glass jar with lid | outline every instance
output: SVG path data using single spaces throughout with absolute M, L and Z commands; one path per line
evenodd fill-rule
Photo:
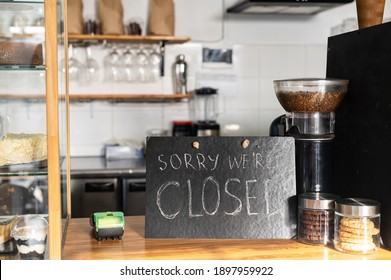
M 368 254 L 376 252 L 380 246 L 380 203 L 374 200 L 358 198 L 347 198 L 336 201 L 336 210 L 335 225 L 334 244 L 335 248 L 340 251 L 353 254 Z
M 335 200 L 340 198 L 336 195 L 327 193 L 311 192 L 303 193 L 298 196 L 298 241 L 308 244 L 314 244 L 323 245 L 332 244 L 334 232 L 334 218 Z

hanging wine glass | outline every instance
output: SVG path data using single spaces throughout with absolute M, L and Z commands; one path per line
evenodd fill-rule
M 81 64 L 74 56 L 74 52 L 72 44 L 69 47 L 69 59 L 68 63 L 69 79 L 71 81 L 78 81 L 80 73 Z
M 69 81 L 78 81 L 81 69 L 81 64 L 74 56 L 74 51 L 73 46 L 71 43 L 68 47 L 68 75 Z M 60 69 L 62 69 L 62 72 L 65 73 L 66 65 L 65 67 L 65 62 L 63 59 L 60 63 Z
M 158 45 L 154 45 L 153 47 L 152 45 L 151 51 L 149 55 L 149 63 L 150 73 L 150 77 L 152 81 L 157 81 L 160 77 L 160 70 L 161 56 L 159 51 L 159 47 Z
M 120 82 L 122 78 L 121 75 L 121 70 L 120 55 L 117 51 L 114 45 L 113 45 L 109 54 L 105 56 L 104 61 L 105 75 L 104 80 L 107 82 Z
M 132 82 L 136 80 L 135 58 L 135 54 L 134 54 L 131 49 L 129 45 L 127 47 L 123 54 L 121 59 L 123 67 L 123 80 L 126 82 Z
M 139 49 L 136 55 L 136 60 L 138 81 L 141 82 L 148 82 L 149 80 L 149 66 L 148 68 L 149 60 L 148 55 L 143 47 L 143 45 L 140 45 Z
M 97 82 L 99 79 L 99 73 L 100 68 L 98 63 L 92 56 L 92 52 L 90 46 L 85 47 L 86 53 L 86 60 L 83 66 L 81 73 L 81 77 L 80 81 L 85 84 L 90 84 L 93 82 Z

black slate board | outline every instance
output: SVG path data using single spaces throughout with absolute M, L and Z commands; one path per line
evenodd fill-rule
M 294 139 L 289 137 L 149 137 L 147 141 L 147 169 L 145 238 L 292 238 L 295 233 L 295 211 L 296 205 L 293 198 L 296 194 L 295 177 Z M 245 139 L 249 140 L 248 148 L 244 148 L 242 144 Z M 194 142 L 199 142 L 199 149 L 193 147 Z

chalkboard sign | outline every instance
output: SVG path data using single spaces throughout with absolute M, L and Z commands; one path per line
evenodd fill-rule
M 295 179 L 295 155 L 294 139 L 290 137 L 150 137 L 147 141 L 147 168 L 145 238 L 290 238 L 294 237 L 295 205 L 293 198 L 296 194 Z

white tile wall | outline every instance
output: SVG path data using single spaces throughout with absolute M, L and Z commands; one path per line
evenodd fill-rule
M 219 92 L 220 101 L 218 121 L 221 125 L 221 135 L 246 135 L 250 136 L 268 135 L 270 124 L 274 118 L 284 113 L 274 94 L 273 80 L 303 77 L 324 77 L 326 69 L 327 41 L 331 27 L 342 22 L 345 18 L 355 16 L 354 3 L 339 7 L 310 18 L 265 16 L 227 15 L 223 10 L 237 0 L 219 0 L 210 5 L 206 5 L 206 0 L 176 0 L 176 28 L 180 34 L 194 38 L 191 42 L 181 45 L 168 45 L 165 58 L 165 77 L 154 83 L 145 84 L 137 83 L 105 83 L 101 81 L 85 87 L 73 82 L 70 86 L 71 93 L 159 93 L 172 94 L 171 66 L 178 54 L 184 53 L 189 66 L 188 88 L 193 91 L 196 86 L 196 75 L 199 71 L 235 75 L 237 90 L 229 93 L 225 90 Z M 171 130 L 172 120 L 188 120 L 194 118 L 193 103 L 157 104 L 132 104 L 100 102 L 85 103 L 71 103 L 71 155 L 101 155 L 104 143 L 113 138 L 129 138 L 143 143 L 148 130 L 156 128 Z M 45 131 L 44 121 L 45 117 L 43 105 L 20 102 L 6 112 L 0 103 L 0 113 L 3 118 L 7 115 L 12 123 L 12 129 L 18 131 Z M 202 47 L 221 48 L 233 48 L 233 67 L 228 67 L 211 69 L 202 64 Z M 148 1 L 140 0 L 123 0 L 125 15 L 124 22 L 134 17 L 142 17 L 146 23 Z M 86 18 L 96 17 L 95 0 L 84 0 L 84 14 Z M 98 46 L 93 48 L 94 57 L 98 60 L 103 70 L 103 57 L 107 54 L 108 50 Z M 192 14 L 202 13 L 206 11 L 202 22 L 188 21 Z M 85 50 L 77 49 L 75 55 L 81 61 L 85 61 Z M 386 7 L 385 16 L 391 15 L 389 2 Z M 27 89 L 21 86 L 20 93 Z

